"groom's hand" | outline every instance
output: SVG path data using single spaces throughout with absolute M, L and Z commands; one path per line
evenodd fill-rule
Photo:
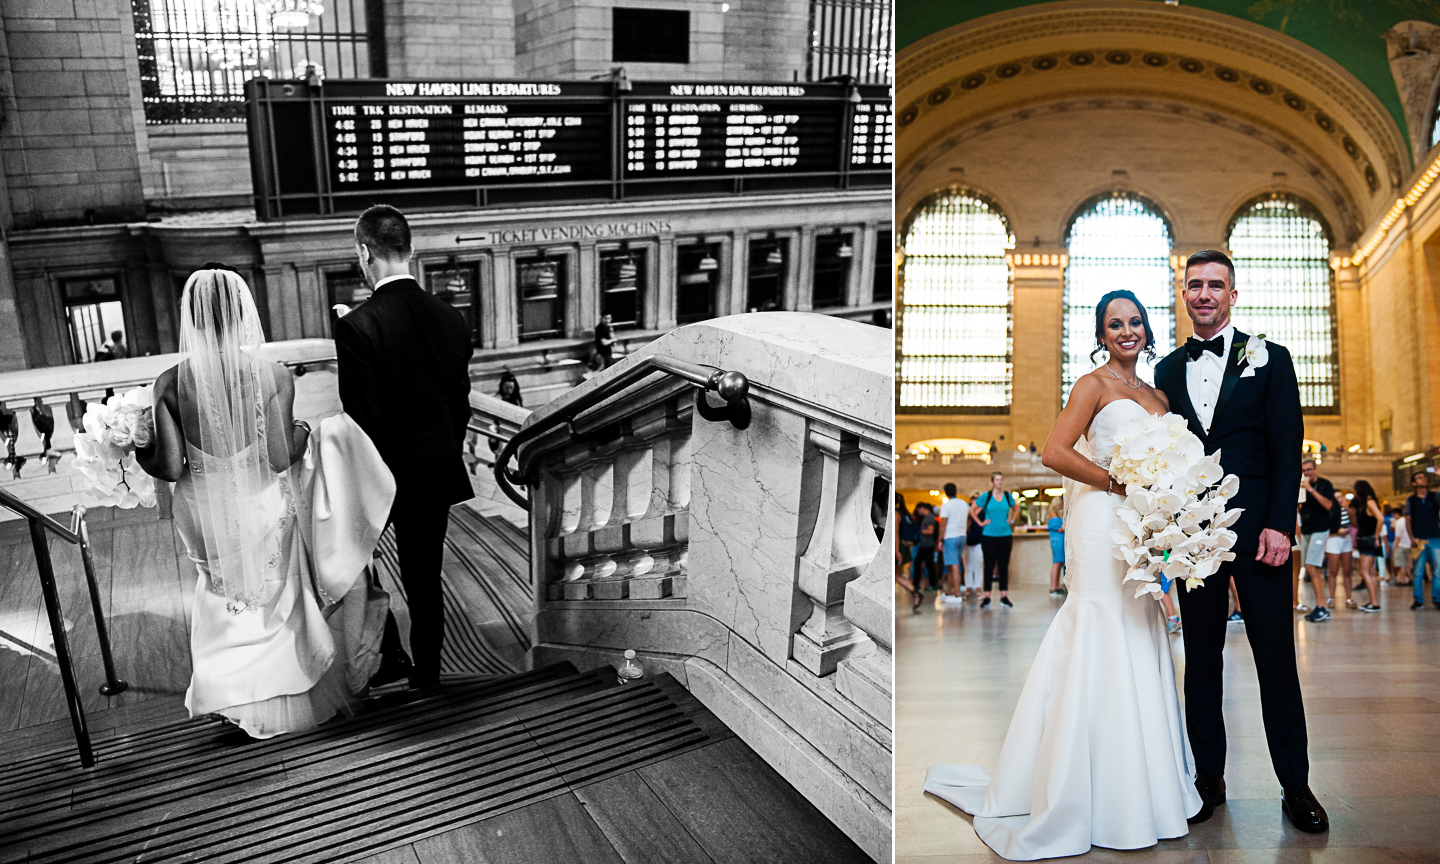
M 1256 560 L 1273 567 L 1277 567 L 1285 563 L 1291 551 L 1292 543 L 1286 535 L 1273 529 L 1265 528 L 1260 534 Z

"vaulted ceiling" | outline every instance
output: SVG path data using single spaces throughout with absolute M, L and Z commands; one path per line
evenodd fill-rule
M 1283 33 L 1323 53 L 1355 76 L 1385 107 L 1404 134 L 1406 127 L 1400 98 L 1389 67 L 1383 34 L 1402 21 L 1418 20 L 1440 23 L 1440 0 L 1180 0 L 1184 6 L 1218 12 Z M 946 28 L 990 14 L 1040 4 L 1024 0 L 897 0 L 896 48 L 901 49 Z M 1146 0 L 1158 6 L 1166 5 L 1158 0 Z

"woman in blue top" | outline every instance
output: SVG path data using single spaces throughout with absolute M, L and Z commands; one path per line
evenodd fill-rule
M 998 576 L 1001 606 L 1013 607 L 1007 596 L 1008 580 L 1008 568 L 1013 539 L 1011 526 L 1017 515 L 1018 503 L 1013 495 L 1003 490 L 1003 474 L 995 471 L 991 477 L 992 488 L 972 503 L 972 512 L 982 528 L 981 544 L 984 563 L 984 598 L 980 605 L 981 609 L 990 607 L 992 580 Z
M 1065 559 L 1064 550 L 1063 518 L 1064 508 L 1063 497 L 1057 496 L 1051 500 L 1048 511 L 1047 527 L 1052 555 L 1052 566 L 1050 576 L 1051 590 L 1049 594 L 1053 597 L 1064 596 L 1060 586 L 1061 574 Z

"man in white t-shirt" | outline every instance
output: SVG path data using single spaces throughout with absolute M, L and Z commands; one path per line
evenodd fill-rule
M 946 603 L 957 604 L 963 602 L 960 561 L 965 539 L 969 506 L 964 499 L 957 497 L 957 486 L 953 483 L 945 483 L 944 488 L 946 499 L 939 510 L 939 533 L 943 540 L 943 552 L 946 569 L 946 578 L 940 601 Z

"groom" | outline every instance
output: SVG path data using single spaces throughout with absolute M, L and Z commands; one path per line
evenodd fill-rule
M 369 299 L 334 323 L 340 395 L 345 412 L 367 433 L 395 478 L 397 490 L 390 521 L 395 526 L 400 575 L 409 611 L 413 670 L 403 651 L 393 617 L 387 618 L 381 649 L 383 664 L 371 683 L 375 687 L 408 675 L 412 687 L 438 685 L 444 621 L 441 581 L 443 550 L 450 506 L 474 496 L 461 453 L 469 419 L 469 363 L 473 349 L 462 313 L 422 289 L 410 274 L 411 232 L 403 213 L 390 206 L 370 207 L 359 218 L 353 230 L 359 267 L 374 291 Z
M 1184 618 L 1186 718 L 1197 771 L 1196 785 L 1204 804 L 1190 823 L 1204 822 L 1225 799 L 1224 772 L 1226 741 L 1222 709 L 1222 652 L 1225 645 L 1229 582 L 1233 577 L 1259 679 L 1263 722 L 1274 770 L 1282 786 L 1282 810 L 1298 830 L 1315 833 L 1328 830 L 1328 816 L 1308 788 L 1307 734 L 1295 656 L 1290 568 L 1288 564 L 1299 487 L 1303 426 L 1296 374 L 1288 350 L 1273 344 L 1247 360 L 1246 343 L 1257 338 L 1236 330 L 1229 320 L 1237 295 L 1233 262 L 1221 252 L 1207 249 L 1188 258 L 1182 296 L 1196 335 L 1156 365 L 1156 384 L 1168 397 L 1172 412 L 1185 417 L 1209 454 L 1219 450 L 1224 471 L 1238 476 L 1240 485 L 1231 505 L 1245 510 L 1236 525 L 1235 561 L 1226 563 L 1196 591 L 1181 591 L 1179 600 Z

